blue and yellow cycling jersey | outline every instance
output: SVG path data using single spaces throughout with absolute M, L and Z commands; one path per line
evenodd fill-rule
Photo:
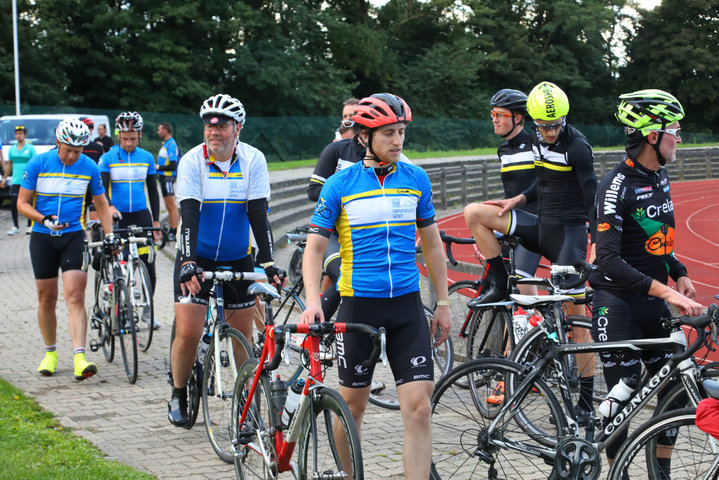
M 258 149 L 239 141 L 233 159 L 220 165 L 210 157 L 204 144 L 199 145 L 185 154 L 179 164 L 176 194 L 179 203 L 186 199 L 193 199 L 201 202 L 200 218 L 197 236 L 196 255 L 209 260 L 218 261 L 240 260 L 251 253 L 251 233 L 247 210 L 247 202 L 261 198 L 270 199 L 270 182 L 265 157 Z
M 434 212 L 430 180 L 421 168 L 400 161 L 381 183 L 373 168 L 365 168 L 361 161 L 329 177 L 323 187 L 310 224 L 329 231 L 335 226 L 339 234 L 340 250 L 342 262 L 338 288 L 342 296 L 389 298 L 419 291 L 419 274 L 415 261 L 415 240 L 416 226 L 425 227 L 434 223 Z
M 148 175 L 156 174 L 154 158 L 152 154 L 142 148 L 138 148 L 132 153 L 127 152 L 115 144 L 110 150 L 101 156 L 99 164 L 100 172 L 106 172 L 110 174 L 110 182 L 109 195 L 113 206 L 121 213 L 142 211 L 148 209 L 145 191 L 145 184 Z
M 164 142 L 158 154 L 157 163 L 159 167 L 166 167 L 173 164 L 173 168 L 169 170 L 163 170 L 157 173 L 163 176 L 176 177 L 177 173 L 177 163 L 179 155 L 179 149 L 174 138 L 170 137 L 167 141 Z
M 104 191 L 98 167 L 93 160 L 82 154 L 73 165 L 65 165 L 60 160 L 56 148 L 45 153 L 33 157 L 26 165 L 22 180 L 21 187 L 34 192 L 33 205 L 36 210 L 43 215 L 57 215 L 59 223 L 69 223 L 61 232 L 68 233 L 84 229 L 85 195 L 88 188 L 93 196 L 102 195 Z M 32 227 L 34 232 L 49 234 L 54 233 L 42 224 L 35 222 Z

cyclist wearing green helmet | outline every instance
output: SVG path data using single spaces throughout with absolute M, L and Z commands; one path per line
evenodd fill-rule
M 676 145 L 681 142 L 679 121 L 684 117 L 683 107 L 675 97 L 660 90 L 642 90 L 621 96 L 616 117 L 626 127 L 628 135 L 626 146 L 627 158 L 616 166 L 602 181 L 597 192 L 596 264 L 600 268 L 589 277 L 590 283 L 595 290 L 593 328 L 595 341 L 602 342 L 642 338 L 668 338 L 670 331 L 662 326 L 661 318 L 670 314 L 667 303 L 675 306 L 682 314 L 699 315 L 703 306 L 692 300 L 697 294 L 687 274 L 687 268 L 674 257 L 674 232 L 675 222 L 669 180 L 664 164 L 675 160 Z M 632 377 L 638 380 L 641 375 L 641 360 L 650 376 L 657 372 L 671 352 L 662 350 L 647 352 L 622 352 L 621 356 L 609 354 L 601 354 L 607 386 L 611 388 L 623 378 Z M 607 457 L 612 460 L 627 433 L 606 446 Z M 669 471 L 669 458 L 659 459 L 659 466 Z M 666 285 L 670 276 L 676 283 L 676 291 Z
M 554 264 L 571 265 L 577 261 L 586 259 L 587 247 L 587 224 L 592 212 L 597 183 L 593 168 L 593 155 L 591 147 L 583 134 L 566 122 L 569 106 L 567 95 L 556 84 L 544 81 L 535 86 L 528 95 L 527 110 L 536 125 L 531 139 L 537 180 L 532 186 L 513 198 L 468 205 L 464 211 L 466 222 L 480 249 L 487 259 L 487 275 L 493 286 L 487 293 L 471 301 L 472 306 L 504 300 L 508 295 L 508 277 L 494 232 L 519 235 L 523 246 L 534 252 L 540 253 Z M 581 390 L 577 415 L 579 421 L 584 421 L 592 409 L 593 364 L 591 360 L 581 372 Z M 589 341 L 589 332 L 585 329 L 574 329 L 573 338 L 576 342 Z M 518 208 L 536 199 L 539 214 L 533 215 Z M 584 315 L 584 305 L 569 304 L 566 309 L 568 315 Z M 570 291 L 569 295 L 581 298 L 584 294 L 584 286 Z

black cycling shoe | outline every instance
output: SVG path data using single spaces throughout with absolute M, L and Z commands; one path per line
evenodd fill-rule
M 480 296 L 469 301 L 467 305 L 470 309 L 474 309 L 480 307 L 481 305 L 503 301 L 505 301 L 508 297 L 508 292 L 505 290 L 501 290 L 496 287 L 492 287 L 489 291 Z
M 186 427 L 189 423 L 187 399 L 180 396 L 173 395 L 168 403 L 168 419 L 172 425 L 179 427 Z
M 167 241 L 174 242 L 176 241 L 176 236 L 174 233 L 170 232 L 167 235 Z

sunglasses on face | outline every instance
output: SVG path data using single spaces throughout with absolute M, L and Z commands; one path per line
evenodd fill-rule
M 491 111 L 490 114 L 493 119 L 496 118 L 501 118 L 499 119 L 506 118 L 510 118 L 514 115 L 510 113 L 501 112 L 497 111 Z
M 673 129 L 660 129 L 655 131 L 667 133 L 671 135 L 676 138 L 679 138 L 681 134 L 681 128 L 677 128 Z
M 538 129 L 547 131 L 551 130 L 555 130 L 561 128 L 563 124 L 563 120 L 555 123 L 547 124 L 539 123 L 535 121 L 534 123 L 535 125 Z

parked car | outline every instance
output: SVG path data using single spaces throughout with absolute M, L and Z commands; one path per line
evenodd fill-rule
M 105 125 L 107 132 L 111 132 L 109 118 L 105 115 L 99 115 L 79 113 L 71 114 L 8 115 L 0 117 L 0 138 L 4 144 L 2 148 L 4 157 L 6 160 L 9 147 L 16 143 L 14 131 L 16 126 L 21 125 L 25 126 L 27 130 L 27 141 L 31 143 L 35 148 L 38 154 L 48 151 L 56 146 L 55 135 L 55 130 L 60 121 L 67 118 L 71 118 L 88 117 L 92 119 L 96 126 L 101 123 Z M 91 141 L 97 138 L 96 127 L 91 137 Z

